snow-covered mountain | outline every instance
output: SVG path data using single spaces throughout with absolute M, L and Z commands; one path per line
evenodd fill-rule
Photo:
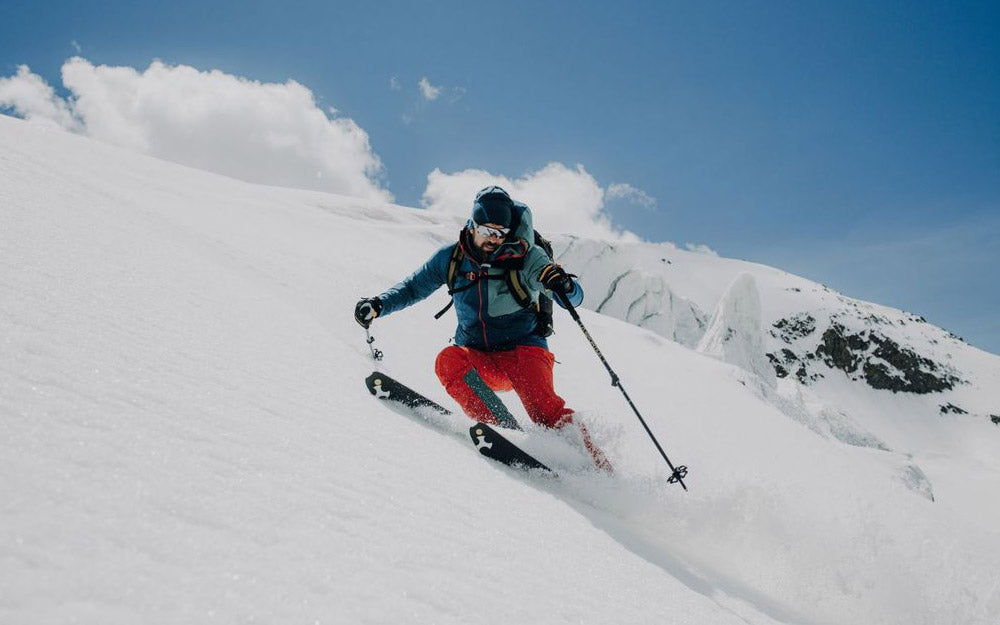
M 1000 426 L 1000 358 L 976 348 L 916 315 L 843 296 L 821 285 L 767 266 L 678 249 L 671 244 L 611 243 L 564 238 L 559 241 L 557 257 L 567 265 L 578 269 L 594 310 L 625 320 L 739 367 L 793 402 L 785 412 L 806 414 L 813 423 L 826 421 L 832 434 L 848 443 L 913 451 L 921 424 L 927 421 L 932 429 L 957 421 L 984 420 Z
M 370 398 L 362 382 L 373 366 L 364 334 L 351 319 L 354 301 L 398 281 L 454 235 L 454 224 L 423 211 L 318 193 L 257 186 L 178 166 L 0 115 L 0 618 L 1 623 L 123 622 L 700 623 L 993 623 L 1000 619 L 1000 506 L 993 495 L 1000 489 L 998 359 L 904 313 L 854 300 L 779 270 L 664 245 L 559 239 L 557 253 L 588 291 L 584 321 L 673 459 L 690 466 L 689 493 L 665 484 L 664 466 L 588 345 L 566 314 L 556 318 L 557 387 L 583 417 L 618 469 L 613 478 L 584 471 L 559 440 L 531 426 L 519 442 L 563 470 L 558 481 L 533 478 L 483 461 L 465 438 L 463 418 L 430 421 L 398 415 Z M 452 321 L 432 319 L 447 298 L 443 293 L 372 326 L 384 370 L 450 406 L 431 369 L 453 330 Z M 513 396 L 506 397 L 516 416 L 524 415 Z

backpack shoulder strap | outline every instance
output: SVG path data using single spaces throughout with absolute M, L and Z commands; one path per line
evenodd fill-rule
M 545 238 L 536 231 L 534 231 L 534 245 L 540 248 L 548 255 L 550 259 L 554 259 L 554 253 L 551 241 Z
M 460 243 L 456 243 L 453 248 L 449 262 L 446 277 L 446 282 L 448 289 L 450 295 L 453 292 L 454 286 L 456 280 L 458 267 L 464 254 Z
M 536 307 L 527 288 L 524 284 L 519 271 L 513 269 L 507 272 L 507 284 L 512 295 L 522 308 Z M 553 250 L 550 242 L 539 234 L 537 230 L 533 232 L 533 245 L 540 248 L 551 259 L 553 256 Z M 545 297 L 544 294 L 540 294 L 540 300 Z
M 512 269 L 506 272 L 507 284 L 510 292 L 519 305 L 523 308 L 533 307 L 534 304 L 528 290 L 523 283 L 521 278 L 520 271 Z
M 474 282 L 457 290 L 454 287 L 458 273 L 458 268 L 464 256 L 464 252 L 459 241 L 453 248 L 449 261 L 446 276 L 446 284 L 450 298 L 448 304 L 435 315 L 435 319 L 439 319 L 442 316 L 452 307 L 454 300 L 453 295 L 457 292 L 466 290 L 474 285 Z

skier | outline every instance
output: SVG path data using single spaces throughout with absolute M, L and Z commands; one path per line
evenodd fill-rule
M 361 299 L 355 307 L 355 320 L 367 329 L 376 317 L 383 317 L 423 300 L 443 285 L 447 285 L 459 320 L 454 342 L 438 354 L 434 369 L 441 383 L 471 419 L 494 425 L 501 421 L 490 407 L 492 392 L 515 390 L 532 422 L 562 431 L 577 439 L 589 451 L 598 467 L 611 471 L 611 466 L 586 429 L 553 388 L 554 355 L 548 350 L 546 329 L 539 324 L 538 297 L 545 290 L 564 295 L 574 307 L 582 302 L 583 290 L 564 269 L 535 244 L 529 207 L 513 200 L 501 187 L 486 187 L 476 195 L 470 219 L 460 233 L 457 244 L 442 246 L 418 271 L 378 296 Z

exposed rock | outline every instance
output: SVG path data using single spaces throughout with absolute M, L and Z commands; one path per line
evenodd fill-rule
M 816 330 L 816 320 L 812 315 L 805 313 L 801 313 L 788 318 L 777 321 L 773 325 L 780 333 L 780 337 L 784 342 L 790 344 L 797 339 L 804 338 Z
M 835 324 L 823 333 L 821 342 L 815 353 L 830 367 L 850 373 L 856 372 L 861 362 L 861 358 L 856 353 L 847 337 L 842 326 Z
M 851 376 L 861 370 L 864 379 L 872 388 L 901 392 L 924 394 L 952 389 L 961 379 L 947 372 L 940 371 L 941 367 L 930 359 L 922 357 L 892 340 L 874 332 L 848 333 L 842 325 L 835 323 L 822 334 L 822 340 L 816 351 L 816 355 L 831 368 L 842 370 Z
M 968 414 L 968 412 L 961 408 L 950 403 L 940 406 L 940 414 Z
M 796 354 L 791 349 L 783 348 L 780 353 L 780 357 L 773 353 L 767 353 L 766 355 L 774 370 L 778 379 L 788 377 L 793 369 L 796 377 L 801 384 L 807 384 L 823 377 L 822 374 L 810 372 L 805 361 Z M 814 354 L 808 353 L 805 357 L 810 360 L 815 358 Z
M 884 365 L 872 365 L 873 370 L 878 368 L 878 375 L 870 375 L 866 369 L 867 382 L 875 388 L 924 394 L 952 389 L 959 379 L 947 373 L 937 374 L 939 368 L 932 360 L 920 356 L 911 350 L 901 347 L 890 339 L 873 335 L 871 340 L 878 345 L 871 355 L 882 360 L 901 374 L 902 378 L 897 375 L 882 375 L 888 371 Z
M 783 365 L 779 359 L 772 353 L 767 353 L 766 355 L 768 359 L 775 371 L 776 377 L 780 379 L 787 377 L 789 373 L 787 369 Z
M 778 378 L 785 378 L 792 374 L 805 385 L 823 375 L 812 370 L 810 361 L 819 360 L 831 368 L 842 371 L 854 380 L 862 380 L 875 389 L 924 394 L 949 390 L 962 381 L 948 367 L 922 356 L 873 330 L 867 329 L 856 332 L 848 331 L 844 325 L 835 321 L 822 333 L 818 347 L 800 356 L 794 349 L 795 342 L 816 332 L 816 320 L 810 315 L 802 313 L 774 323 L 771 334 L 792 347 L 766 355 Z M 871 326 L 892 325 L 891 321 L 883 317 L 869 314 L 860 318 Z M 954 412 L 957 407 L 951 407 L 949 411 Z

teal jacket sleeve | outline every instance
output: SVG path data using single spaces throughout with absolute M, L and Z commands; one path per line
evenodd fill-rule
M 385 316 L 414 304 L 426 298 L 447 282 L 447 270 L 454 244 L 449 244 L 439 250 L 415 272 L 401 282 L 390 288 L 378 296 L 382 303 L 382 310 L 379 316 Z
M 573 283 L 573 290 L 566 294 L 569 301 L 573 307 L 577 307 L 582 304 L 584 297 L 584 293 L 580 284 L 574 280 Z M 562 307 L 566 308 L 561 298 L 557 297 L 552 298 Z

